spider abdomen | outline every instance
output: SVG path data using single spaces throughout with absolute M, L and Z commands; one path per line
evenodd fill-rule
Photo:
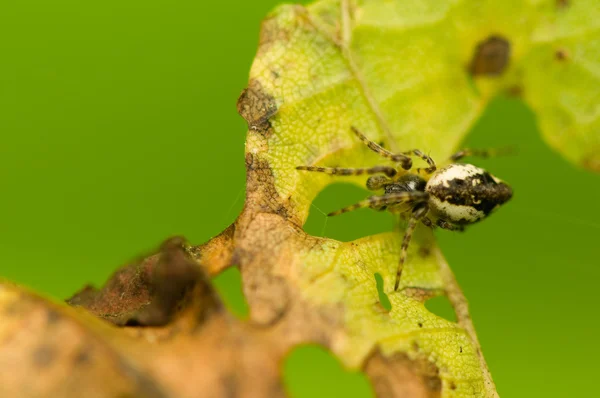
M 464 225 L 476 222 L 486 217 L 495 209 L 512 197 L 512 191 L 509 186 L 484 170 L 469 164 L 452 164 L 437 171 L 427 183 L 425 190 L 430 195 L 429 204 L 432 212 L 438 217 L 458 225 Z

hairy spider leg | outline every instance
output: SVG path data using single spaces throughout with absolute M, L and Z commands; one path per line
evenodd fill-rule
M 394 287 L 394 291 L 398 290 L 404 265 L 407 255 L 407 251 L 414 231 L 416 227 L 421 220 L 425 218 L 429 210 L 428 206 L 424 205 L 419 207 L 414 210 L 409 219 L 407 227 L 404 236 L 401 247 L 401 252 L 398 266 L 396 276 Z
M 403 169 L 408 170 L 412 167 L 412 161 L 407 155 L 414 155 L 419 157 L 428 163 L 429 167 L 422 170 L 430 174 L 437 170 L 434 160 L 429 156 L 417 149 L 413 149 L 395 154 L 387 150 L 376 143 L 370 140 L 355 127 L 351 126 L 352 131 L 372 150 L 381 156 L 392 160 L 396 162 L 400 162 Z
M 457 152 L 450 157 L 450 161 L 456 161 L 469 156 L 473 156 L 485 158 L 496 156 L 508 155 L 513 154 L 516 152 L 515 148 L 507 147 L 508 148 L 492 149 L 481 149 L 465 148 Z
M 401 153 L 395 154 L 382 147 L 376 143 L 370 140 L 355 127 L 351 126 L 352 131 L 356 134 L 359 139 L 373 151 L 383 157 L 392 160 L 392 161 L 401 163 L 402 169 L 409 170 L 412 166 L 412 159 L 405 154 Z
M 383 175 L 376 175 L 369 177 L 366 182 L 366 187 L 367 189 L 372 191 L 376 191 L 385 187 L 385 186 L 394 182 L 394 180 Z
M 435 223 L 430 219 L 428 217 L 424 217 L 421 221 L 424 225 L 432 229 L 436 227 L 437 226 L 443 229 L 449 230 L 452 231 L 464 231 L 464 227 L 462 226 L 457 226 L 448 222 L 448 221 L 442 219 L 438 219 Z
M 427 217 L 424 217 L 421 221 L 423 224 L 429 228 L 434 229 L 436 225 L 435 224 L 432 220 Z
M 425 202 L 429 196 L 426 192 L 418 191 L 412 191 L 408 192 L 398 192 L 377 196 L 372 196 L 362 201 L 355 204 L 330 213 L 327 216 L 333 216 L 363 208 L 369 207 L 375 209 L 384 206 L 409 202 Z
M 429 167 L 422 169 L 428 174 L 430 174 L 436 171 L 437 169 L 435 161 L 428 155 L 425 154 L 421 151 L 417 149 L 411 149 L 413 150 L 403 152 L 403 154 L 409 155 L 410 154 L 414 154 L 414 155 L 419 157 L 428 163 Z M 417 171 L 421 170 L 420 167 Z
M 436 225 L 443 229 L 449 230 L 452 231 L 464 231 L 464 226 L 462 226 L 458 225 L 458 226 L 448 222 L 448 221 L 441 219 L 436 220 Z
M 393 177 L 397 174 L 397 170 L 390 166 L 376 166 L 368 168 L 348 168 L 328 167 L 306 166 L 299 166 L 295 169 L 301 170 L 325 173 L 325 174 L 347 176 L 360 175 L 367 174 L 371 175 L 372 174 L 383 173 L 389 177 Z

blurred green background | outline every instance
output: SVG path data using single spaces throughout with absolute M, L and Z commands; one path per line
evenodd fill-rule
M 183 235 L 196 244 L 207 240 L 229 225 L 242 209 L 244 190 L 244 144 L 246 125 L 235 109 L 236 99 L 244 87 L 257 44 L 260 20 L 279 2 L 275 0 L 215 2 L 192 0 L 109 0 L 100 2 L 23 0 L 0 5 L 0 275 L 62 300 L 88 282 L 101 285 L 116 267 L 153 248 L 170 235 Z M 469 136 L 465 145 L 476 147 L 518 146 L 519 155 L 475 162 L 513 185 L 516 197 L 493 217 L 462 234 L 439 231 L 440 243 L 471 304 L 473 318 L 500 394 L 506 397 L 573 397 L 596 396 L 600 328 L 598 282 L 600 275 L 600 176 L 575 168 L 541 142 L 533 114 L 516 99 L 495 99 Z M 292 397 L 370 397 L 370 388 L 360 375 L 345 373 L 337 361 L 321 350 L 308 347 L 295 352 L 286 363 L 286 378 Z M 366 210 L 327 220 L 322 213 L 339 208 L 339 194 L 361 200 L 366 192 L 355 186 L 337 184 L 325 189 L 316 200 L 306 228 L 309 233 L 347 240 L 391 229 L 391 216 Z M 218 277 L 219 290 L 237 313 L 245 312 L 236 270 Z

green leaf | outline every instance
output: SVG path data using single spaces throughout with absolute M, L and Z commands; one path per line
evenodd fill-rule
M 242 219 L 264 213 L 277 214 L 292 225 L 301 226 L 306 220 L 311 202 L 319 191 L 334 181 L 347 181 L 363 185 L 365 178 L 332 176 L 296 171 L 296 165 L 360 167 L 383 163 L 353 135 L 349 126 L 356 126 L 370 138 L 392 150 L 423 149 L 441 164 L 452 154 L 489 101 L 499 93 L 519 95 L 536 111 L 547 141 L 567 158 L 591 169 L 600 170 L 600 93 L 597 89 L 600 75 L 600 8 L 591 1 L 487 1 L 323 0 L 308 6 L 280 6 L 264 21 L 258 53 L 251 70 L 249 87 L 240 98 L 238 109 L 248 122 L 247 155 L 249 193 Z M 310 237 L 310 244 L 291 247 L 285 260 L 294 265 L 292 278 L 301 298 L 316 308 L 338 306 L 343 314 L 343 333 L 327 344 L 349 367 L 362 367 L 371 351 L 378 349 L 386 356 L 402 353 L 413 359 L 426 357 L 439 369 L 443 396 L 462 397 L 497 396 L 480 349 L 463 298 L 429 231 L 421 230 L 411 248 L 399 292 L 392 292 L 399 253 L 399 233 L 372 236 L 349 243 Z M 438 317 L 426 310 L 423 301 L 438 294 L 448 295 L 457 313 L 457 324 Z M 373 274 L 380 273 L 393 310 L 382 311 Z M 251 292 L 246 291 L 251 307 L 260 305 Z M 265 220 L 263 229 L 281 228 Z

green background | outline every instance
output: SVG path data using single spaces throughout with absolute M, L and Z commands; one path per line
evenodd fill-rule
M 244 86 L 257 45 L 260 20 L 279 2 L 274 0 L 211 2 L 192 0 L 111 0 L 99 2 L 25 0 L 0 3 L 0 275 L 55 297 L 64 299 L 88 282 L 100 285 L 118 265 L 152 249 L 170 235 L 183 235 L 196 244 L 204 242 L 232 223 L 243 206 L 245 122 L 236 113 L 235 102 Z M 600 275 L 600 177 L 569 164 L 542 143 L 533 114 L 516 99 L 495 99 L 465 142 L 470 147 L 518 147 L 519 155 L 475 162 L 513 185 L 515 198 L 493 217 L 461 234 L 438 231 L 440 243 L 469 300 L 476 328 L 500 394 L 506 397 L 579 397 L 596 395 L 600 328 L 598 282 Z M 286 378 L 292 397 L 369 396 L 369 387 L 361 376 L 345 373 L 336 360 L 317 348 L 297 350 L 286 363 Z M 339 196 L 362 199 L 366 192 L 355 186 L 336 184 L 323 191 L 316 200 L 305 229 L 310 233 L 347 240 L 391 229 L 391 216 L 366 210 L 326 220 L 322 213 L 339 208 Z M 216 280 L 222 294 L 237 313 L 244 313 L 237 271 L 230 271 Z

